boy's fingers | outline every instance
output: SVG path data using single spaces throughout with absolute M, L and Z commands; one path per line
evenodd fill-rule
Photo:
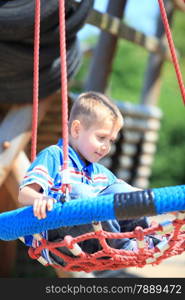
M 47 201 L 44 199 L 41 200 L 40 209 L 40 214 L 41 218 L 45 218 L 46 217 L 46 213 Z
M 56 201 L 55 199 L 44 196 L 43 198 L 39 199 L 40 198 L 36 199 L 35 200 L 33 206 L 33 212 L 35 216 L 39 219 L 42 219 L 46 217 L 46 210 L 50 211 L 51 210 L 53 209 L 53 203 L 57 202 Z
M 53 209 L 53 204 L 56 203 L 56 200 L 52 198 L 49 198 L 47 202 L 47 208 L 49 211 Z
M 53 206 L 53 199 L 49 198 L 51 199 L 48 199 L 47 204 L 47 208 L 49 211 L 52 210 Z
M 39 199 L 35 199 L 33 205 L 33 211 L 35 216 L 37 216 L 38 212 L 39 204 Z
M 47 217 L 46 216 L 46 203 L 45 199 L 43 202 L 43 199 L 38 199 L 40 198 L 36 199 L 35 199 L 33 207 L 33 211 L 35 216 L 39 219 Z

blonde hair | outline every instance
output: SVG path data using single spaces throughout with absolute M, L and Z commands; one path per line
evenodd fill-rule
M 118 108 L 108 97 L 103 94 L 97 92 L 91 91 L 80 94 L 79 96 L 75 101 L 71 109 L 69 120 L 69 128 L 71 128 L 72 122 L 77 119 L 81 119 L 80 120 L 85 128 L 88 128 L 94 124 L 95 124 L 104 120 L 108 117 L 112 118 L 113 121 L 119 123 L 120 129 L 123 125 L 123 118 L 121 113 Z

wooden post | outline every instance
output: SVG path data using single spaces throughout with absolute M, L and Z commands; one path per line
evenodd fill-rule
M 111 72 L 112 62 L 115 54 L 118 38 L 118 37 L 102 31 L 99 38 L 98 44 L 97 44 L 90 68 L 89 74 L 86 82 L 84 88 L 86 91 L 91 90 L 102 92 L 104 92 L 106 88 L 109 75 Z M 107 13 L 122 19 L 124 10 L 126 4 L 126 0 L 109 0 L 108 8 L 107 9 Z M 116 23 L 115 26 L 116 28 Z
M 15 261 L 16 257 L 16 251 L 17 241 L 7 241 L 9 242 L 4 241 L 0 241 L 0 277 L 10 277 L 13 271 Z M 0 191 L 0 200 L 1 198 L 0 205 L 0 212 L 2 212 L 12 210 L 17 208 L 14 201 L 12 201 L 11 196 L 7 189 L 5 185 L 2 185 Z
M 178 9 L 182 11 L 183 12 L 185 12 L 185 3 L 181 0 L 173 0 L 175 7 L 175 9 Z
M 160 77 L 163 65 L 165 61 L 163 57 L 160 54 L 154 53 L 150 54 L 149 55 L 148 63 L 147 67 L 144 82 L 144 84 L 141 96 L 141 101 L 140 99 L 141 104 L 150 105 L 156 105 L 159 98 L 160 91 L 161 85 L 161 77 Z M 160 14 L 158 20 L 157 25 L 156 36 L 162 40 L 165 36 L 164 35 L 165 32 L 161 17 L 161 15 Z M 169 0 L 164 1 L 169 23 L 173 22 L 172 21 L 173 13 L 174 12 L 173 5 Z
M 32 104 L 28 105 L 18 105 L 11 108 L 0 125 L 0 212 L 16 209 L 18 206 L 17 198 L 18 194 L 18 188 L 21 180 L 23 179 L 24 173 L 29 165 L 29 161 L 23 150 L 31 139 L 31 126 Z M 12 272 L 15 265 L 17 241 L 0 241 L 0 277 L 11 277 Z M 53 100 L 56 96 L 54 94 L 41 101 L 39 109 L 39 123 L 43 118 Z

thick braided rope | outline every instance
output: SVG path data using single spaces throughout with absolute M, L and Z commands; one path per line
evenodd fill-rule
M 103 221 L 117 218 L 120 219 L 126 219 L 144 216 L 149 216 L 162 214 L 174 211 L 179 211 L 176 218 L 173 222 L 169 221 L 156 225 L 155 224 L 144 230 L 140 227 L 136 227 L 133 232 L 121 233 L 116 233 L 106 232 L 97 226 L 95 232 L 88 233 L 74 238 L 67 236 L 59 243 L 49 242 L 43 239 L 39 241 L 40 247 L 29 249 L 29 254 L 32 258 L 37 259 L 46 265 L 48 265 L 41 256 L 42 250 L 46 248 L 65 261 L 64 268 L 57 264 L 51 266 L 58 268 L 62 268 L 68 271 L 82 271 L 89 272 L 95 270 L 112 270 L 134 266 L 142 267 L 146 264 L 159 264 L 162 260 L 171 256 L 181 254 L 185 249 L 185 213 L 181 210 L 185 210 L 185 186 L 174 186 L 163 188 L 119 194 L 113 194 L 94 198 L 80 199 L 63 203 L 56 203 L 54 209 L 48 213 L 46 219 L 39 220 L 33 216 L 33 206 L 26 207 L 0 214 L 0 239 L 7 240 L 15 239 L 21 236 L 37 233 L 47 230 L 69 225 L 77 225 L 90 223 L 97 224 L 98 221 Z M 137 249 L 133 251 L 114 249 L 108 245 L 106 240 L 112 238 L 135 238 L 137 243 Z M 102 249 L 96 253 L 90 254 L 83 252 L 77 243 L 94 238 L 98 240 Z M 160 234 L 167 239 L 163 240 L 151 249 L 144 239 L 144 237 L 153 234 Z M 71 257 L 60 252 L 56 248 L 66 246 L 76 257 Z
M 185 105 L 185 88 L 183 82 L 182 75 L 180 69 L 180 68 L 175 50 L 175 48 L 172 36 L 165 9 L 164 5 L 163 0 L 158 0 L 159 5 L 161 13 L 161 15 L 165 30 L 166 34 L 166 35 L 171 53 L 173 63 L 176 73 L 177 78 L 179 85 L 182 97 L 184 103 Z
M 138 218 L 144 216 L 153 216 L 176 211 L 181 211 L 185 210 L 185 185 L 180 186 L 174 186 L 134 192 L 128 193 L 112 194 L 91 198 L 77 199 L 74 201 L 68 201 L 64 203 L 55 203 L 53 210 L 47 213 L 47 218 L 39 220 L 33 215 L 33 206 L 24 207 L 11 211 L 5 212 L 0 214 L 0 239 L 5 240 L 10 240 L 17 239 L 18 237 L 42 232 L 46 230 L 58 228 L 62 226 L 69 226 L 85 224 L 89 224 L 95 221 L 104 221 L 116 219 L 124 220 Z
M 39 88 L 39 57 L 40 37 L 40 0 L 35 0 L 35 19 L 34 40 L 34 52 L 33 81 L 33 99 L 32 120 L 32 130 L 31 151 L 31 161 L 35 161 L 34 160 L 36 156 L 37 148 L 37 141 L 38 121 L 38 108 Z
M 64 0 L 59 0 L 59 22 L 60 42 L 60 48 L 61 68 L 61 82 L 62 110 L 62 125 L 63 145 L 63 154 L 64 158 L 63 165 L 63 170 L 67 170 L 68 168 L 68 139 L 69 141 L 68 134 L 68 94 L 67 73 L 67 69 L 66 60 L 67 62 L 66 55 L 66 49 L 65 20 L 65 9 Z

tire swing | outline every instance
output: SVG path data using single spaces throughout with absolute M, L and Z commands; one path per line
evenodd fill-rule
M 185 185 L 179 185 L 160 188 L 156 188 L 133 192 L 106 195 L 93 198 L 78 199 L 73 201 L 58 202 L 54 204 L 53 210 L 48 212 L 45 219 L 39 220 L 33 216 L 33 208 L 29 206 L 6 212 L 0 214 L 0 239 L 5 240 L 14 240 L 19 238 L 24 242 L 23 236 L 29 235 L 33 235 L 38 238 L 38 243 L 34 248 L 30 247 L 28 252 L 31 258 L 36 259 L 44 265 L 62 269 L 66 271 L 83 271 L 88 272 L 106 270 L 114 270 L 131 267 L 142 267 L 148 264 L 155 265 L 172 256 L 180 254 L 185 251 Z M 64 0 L 59 0 L 60 26 L 61 74 L 61 82 L 63 83 L 62 96 L 63 129 L 64 151 L 64 160 L 66 163 L 63 167 L 63 171 L 67 171 L 68 152 L 67 107 L 67 92 L 65 44 L 65 29 Z M 152 223 L 149 228 L 136 227 L 132 232 L 116 233 L 104 231 L 101 226 L 101 222 L 114 219 L 123 220 L 138 218 L 144 216 L 155 216 L 166 213 L 171 214 L 174 218 L 160 223 Z M 40 233 L 44 231 L 58 228 L 62 226 L 70 226 L 79 225 L 92 223 L 94 231 L 76 237 L 66 236 L 61 242 L 49 242 L 41 237 Z M 34 89 L 33 118 L 32 151 L 31 159 L 35 159 L 36 148 L 38 84 L 39 24 L 37 17 L 35 34 L 35 38 Z M 137 244 L 136 250 L 121 250 L 110 247 L 107 242 L 107 239 L 122 239 L 125 238 L 135 239 Z M 90 239 L 97 239 L 102 249 L 94 253 L 90 254 L 83 251 L 80 247 L 79 243 Z M 65 265 L 50 264 L 40 255 L 45 248 L 63 260 Z M 145 240 L 145 236 L 159 234 L 163 239 L 151 249 Z M 57 248 L 66 246 L 72 255 L 62 254 Z M 63 189 L 66 195 L 67 193 L 69 182 L 66 180 L 63 184 Z M 39 0 L 36 0 L 38 10 L 36 15 L 39 16 Z M 181 90 L 184 96 L 184 88 L 181 83 Z

